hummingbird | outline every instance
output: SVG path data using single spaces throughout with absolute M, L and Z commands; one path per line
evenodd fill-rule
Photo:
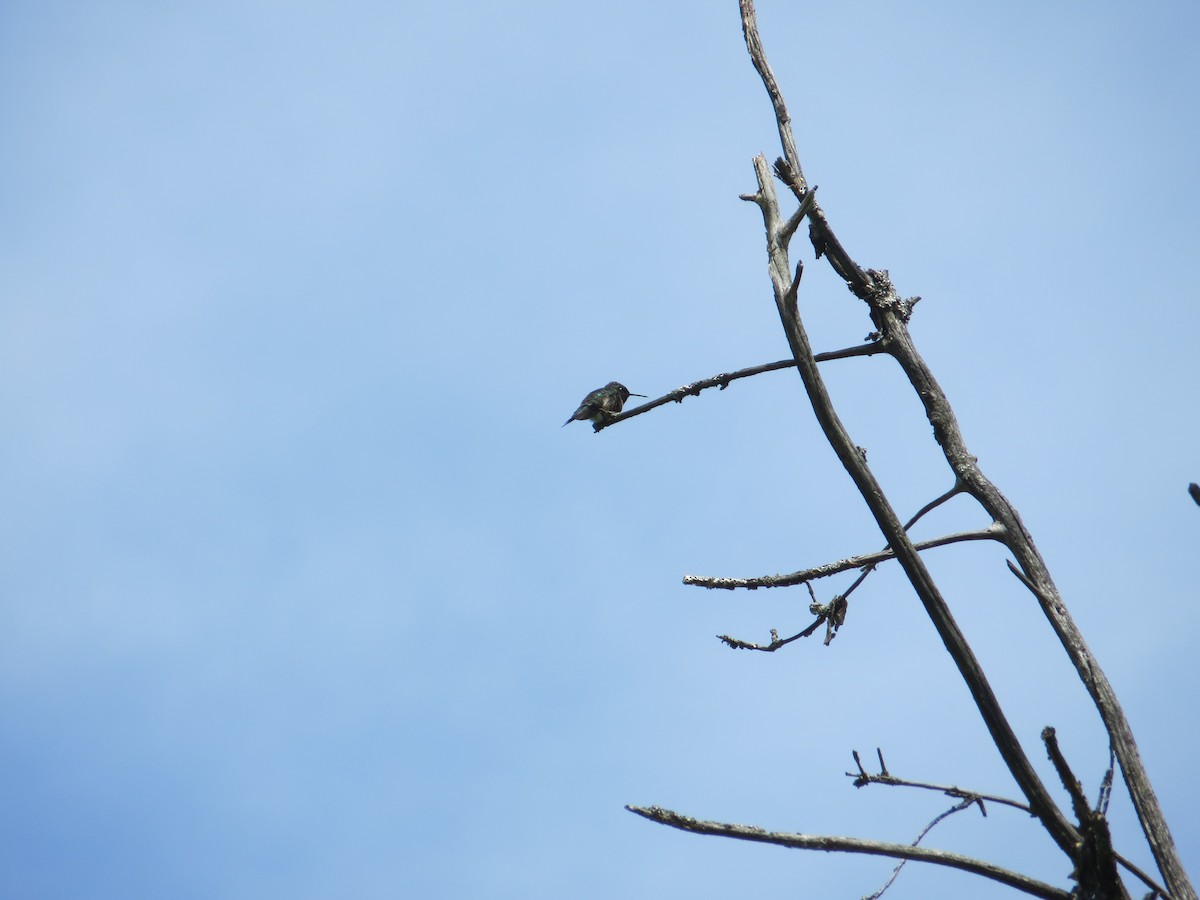
M 590 420 L 594 425 L 622 411 L 625 402 L 631 396 L 645 397 L 646 395 L 630 392 L 623 384 L 613 381 L 603 387 L 590 392 L 563 426 L 577 420 Z

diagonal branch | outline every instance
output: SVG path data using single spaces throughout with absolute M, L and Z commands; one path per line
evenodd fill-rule
M 652 821 L 690 832 L 770 844 L 791 848 L 864 854 L 914 860 L 950 867 L 988 878 L 1029 894 L 1048 900 L 1070 900 L 1070 892 L 987 862 L 958 854 L 908 845 L 854 838 L 767 831 L 758 827 L 699 820 L 657 807 L 625 806 L 628 810 Z
M 617 423 L 642 414 L 671 402 L 681 403 L 686 396 L 698 396 L 702 390 L 717 387 L 724 391 L 732 381 L 771 371 L 794 367 L 794 360 L 789 359 L 742 369 L 731 373 L 724 373 L 682 386 L 660 397 L 610 417 L 595 424 L 594 429 L 597 432 Z
M 787 638 L 780 638 L 777 629 L 770 629 L 772 641 L 766 645 L 749 642 L 726 635 L 718 635 L 717 638 L 732 649 L 746 649 L 764 652 L 773 652 L 801 638 L 811 636 L 822 624 L 826 625 L 825 646 L 829 645 L 844 622 L 848 605 L 844 595 L 834 596 L 828 604 L 820 604 L 810 583 L 807 588 L 812 601 L 808 610 L 817 618 L 802 631 Z M 861 583 L 861 575 L 854 585 Z
M 772 179 L 764 157 L 754 159 L 758 188 L 755 199 L 763 215 L 767 239 L 770 275 L 778 313 L 815 415 L 830 444 L 863 497 L 960 672 L 999 751 L 1034 812 L 1058 846 L 1074 861 L 1078 834 L 1054 802 L 1020 744 L 974 654 L 935 582 L 862 456 L 837 415 L 815 361 L 808 336 L 798 315 L 795 286 L 786 251 L 777 240 L 781 223 Z M 780 134 L 793 171 L 793 179 L 801 179 L 790 123 L 758 38 L 752 0 L 741 0 L 744 30 L 749 50 L 775 105 Z M 855 291 L 875 290 L 875 280 L 863 284 L 857 266 L 843 273 Z M 819 206 L 814 203 L 809 221 L 819 218 Z M 834 260 L 827 244 L 826 253 Z
M 924 404 L 935 438 L 959 481 L 996 521 L 1006 526 L 1005 542 L 1017 560 L 1021 579 L 1036 597 L 1044 613 L 1099 712 L 1120 763 L 1135 810 L 1159 868 L 1172 894 L 1184 900 L 1196 900 L 1196 893 L 1189 882 L 1161 808 L 1144 767 L 1130 726 L 1112 687 L 1069 612 L 1032 537 L 1014 507 L 993 483 L 983 475 L 974 456 L 969 452 L 948 399 L 913 344 L 905 322 L 896 308 L 895 294 L 889 283 L 886 296 L 873 300 L 873 317 L 880 326 L 883 338 Z
M 776 629 L 771 629 L 771 642 L 765 645 L 746 641 L 727 635 L 718 635 L 717 638 L 732 649 L 742 649 L 766 652 L 773 652 L 799 639 L 811 636 L 827 619 L 827 615 L 819 615 L 815 621 L 799 633 L 786 638 L 780 638 Z
M 642 414 L 671 402 L 681 403 L 685 397 L 699 395 L 700 391 L 715 387 L 725 390 L 732 381 L 771 371 L 795 367 L 794 359 L 787 359 L 718 375 L 682 386 L 660 397 L 612 416 L 593 425 L 596 432 L 622 421 Z M 834 351 L 827 351 L 815 355 L 819 362 L 884 353 L 882 344 L 877 341 L 870 341 L 865 343 Z
M 771 177 L 765 159 L 760 156 L 754 160 L 769 249 L 769 269 L 778 311 L 815 415 L 828 440 L 868 506 L 965 681 L 997 747 L 1033 809 L 1059 847 L 1072 858 L 1077 840 L 1076 832 L 1052 800 L 1012 730 L 979 663 L 920 556 L 880 486 L 835 411 L 815 361 L 810 344 L 796 308 L 796 281 L 791 277 L 786 254 L 774 239 L 779 227 L 778 209 Z
M 1004 495 L 983 475 L 974 456 L 969 453 L 947 398 L 914 346 L 906 325 L 915 301 L 898 298 L 886 272 L 861 269 L 846 252 L 833 233 L 819 205 L 813 202 L 809 215 L 810 235 L 818 257 L 824 254 L 855 295 L 869 304 L 870 314 L 891 355 L 897 360 L 922 402 L 947 461 L 966 490 L 1008 531 L 1008 544 L 1033 588 L 1045 615 L 1096 706 L 1112 742 L 1136 812 L 1156 862 L 1171 892 L 1182 900 L 1196 900 L 1197 895 L 1188 878 L 1162 810 L 1141 759 L 1132 731 L 1113 689 L 1067 609 L 1045 563 L 1018 514 Z M 753 0 L 740 0 L 746 44 L 774 108 L 785 159 L 775 166 L 780 178 L 802 202 L 809 191 L 797 155 L 790 117 L 758 36 Z M 1058 826 L 1056 840 L 1065 848 L 1066 833 Z
M 1008 568 L 1035 596 L 1098 709 L 1111 741 L 1111 748 L 1120 763 L 1130 796 L 1155 860 L 1171 894 L 1181 900 L 1196 900 L 1197 896 L 1184 869 L 1168 825 L 1143 764 L 1129 724 L 1111 686 L 1071 617 L 1037 549 L 1015 510 L 997 489 L 985 478 L 973 461 L 962 466 L 972 493 L 1020 528 L 1006 543 L 1021 562 L 1020 568 L 1009 560 Z M 960 435 L 951 432 L 943 446 L 950 460 L 953 448 L 962 447 Z
M 950 816 L 969 808 L 977 802 L 973 797 L 962 800 L 950 808 L 940 813 L 924 827 L 913 842 L 912 846 L 916 847 L 932 829 Z M 888 879 L 880 889 L 863 898 L 863 900 L 878 900 L 890 887 L 896 880 L 908 859 L 902 859 L 895 867 Z
M 754 66 L 764 84 L 773 106 L 784 158 L 777 166 L 777 173 L 803 204 L 809 189 L 800 162 L 790 118 L 781 90 L 767 59 L 757 28 L 756 14 L 752 0 L 739 0 L 746 44 Z M 870 287 L 870 278 L 852 259 L 829 228 L 822 209 L 812 198 L 809 215 L 810 235 L 817 257 L 825 255 L 833 267 L 857 295 Z
M 916 512 L 903 526 L 905 531 L 909 531 L 916 523 L 928 513 L 952 499 L 959 494 L 964 492 L 964 488 L 957 480 L 953 487 L 943 494 L 928 503 Z
M 751 578 L 728 578 L 688 575 L 683 578 L 683 584 L 711 589 L 733 590 L 741 587 L 750 590 L 798 585 L 895 558 L 896 552 L 889 548 L 880 551 L 847 558 L 785 575 L 763 576 Z M 960 542 L 1003 539 L 1003 529 L 994 524 L 984 529 L 955 533 L 911 544 L 915 552 Z

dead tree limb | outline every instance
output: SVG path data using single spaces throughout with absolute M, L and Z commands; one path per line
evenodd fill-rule
M 1072 798 L 1079 826 L 1073 825 L 1052 798 L 1015 735 L 980 666 L 919 552 L 924 548 L 962 540 L 996 539 L 1003 543 L 1016 560 L 1008 565 L 1034 596 L 1100 714 L 1150 848 L 1173 900 L 1197 900 L 1143 765 L 1126 718 L 1109 683 L 1071 617 L 1032 538 L 1014 507 L 983 473 L 965 443 L 949 400 L 913 344 L 907 325 L 919 297 L 901 298 L 886 271 L 860 267 L 840 243 L 802 171 L 788 110 L 759 38 L 753 0 L 739 0 L 746 46 L 771 100 L 784 154 L 771 168 L 761 154 L 753 160 L 757 190 L 742 197 L 759 207 L 765 228 L 769 275 L 777 310 L 793 359 L 716 378 L 704 388 L 771 369 L 796 367 L 818 424 L 867 505 L 889 549 L 815 570 L 759 579 L 686 579 L 703 587 L 762 587 L 801 583 L 856 566 L 868 568 L 887 558 L 897 559 L 966 684 L 993 741 L 1028 804 L 1028 809 L 1073 864 L 1077 890 L 1071 893 L 980 862 L 924 849 L 849 839 L 774 833 L 751 827 L 699 821 L 657 808 L 628 807 L 639 815 L 686 830 L 799 847 L 919 858 L 976 872 L 1039 896 L 1121 900 L 1128 895 L 1119 879 L 1105 817 L 1109 775 L 1096 810 L 1088 807 L 1076 782 L 1068 783 L 1066 764 L 1049 738 L 1046 743 Z M 927 509 L 960 492 L 970 495 L 990 517 L 989 529 L 914 544 L 831 403 L 799 311 L 797 295 L 804 266 L 789 259 L 789 244 L 804 218 L 817 259 L 825 258 L 855 296 L 866 303 L 874 329 L 866 345 L 825 355 L 827 360 L 883 352 L 894 358 L 918 396 L 955 481 L 954 489 Z M 762 647 L 724 638 L 731 645 L 771 650 L 812 632 L 824 619 L 834 633 L 845 611 L 844 595 L 819 611 L 817 622 L 795 637 L 782 640 L 772 631 L 772 644 Z M 596 430 L 703 389 L 698 383 L 610 419 Z M 773 178 L 785 183 L 799 204 L 791 214 L 781 213 Z M 1190 493 L 1200 504 L 1200 488 L 1189 486 Z
M 793 275 L 786 250 L 778 243 L 781 219 L 771 174 L 765 157 L 759 156 L 753 161 L 759 188 L 753 199 L 762 212 L 768 247 L 768 269 L 781 322 L 817 420 L 831 446 L 865 500 L 887 542 L 912 585 L 968 687 L 993 740 L 1033 810 L 1053 839 L 1068 856 L 1072 858 L 1079 836 L 1051 798 L 1007 720 L 976 657 L 914 545 L 865 460 L 838 417 L 818 369 L 807 333 L 798 315 L 796 296 L 802 267 Z M 742 0 L 744 10 L 750 10 L 747 33 L 752 23 L 752 6 L 748 0 Z M 814 203 L 810 215 L 819 214 L 819 207 Z
M 784 575 L 764 576 L 744 578 L 713 577 L 688 575 L 683 578 L 683 584 L 711 589 L 733 590 L 738 588 L 753 589 L 792 586 L 823 578 L 895 558 L 895 553 L 891 548 L 844 559 Z M 946 535 L 912 544 L 916 552 L 956 543 L 986 540 L 1002 540 L 1002 528 L 994 525 L 983 529 Z
M 1070 900 L 1072 894 L 1053 886 L 984 861 L 949 852 L 908 845 L 854 838 L 766 831 L 757 827 L 700 820 L 658 807 L 626 806 L 629 811 L 655 822 L 691 832 L 803 849 L 865 854 L 920 861 L 954 868 L 991 879 L 1029 894 L 1048 900 Z
M 958 482 L 1005 531 L 1005 540 L 1095 704 L 1108 731 L 1141 825 L 1169 890 L 1181 900 L 1195 900 L 1196 895 L 1183 868 L 1163 813 L 1145 772 L 1130 727 L 1112 689 L 1067 610 L 1041 556 L 1014 507 L 984 475 L 967 447 L 945 394 L 913 344 L 907 325 L 915 300 L 900 298 L 885 271 L 862 269 L 839 243 L 819 204 L 812 198 L 800 163 L 787 107 L 761 44 L 752 0 L 740 0 L 746 46 L 771 100 L 784 153 L 774 170 L 801 203 L 809 206 L 810 236 L 818 257 L 824 255 L 854 294 L 866 303 L 885 350 L 895 358 L 921 400 L 937 441 Z M 999 750 L 1035 814 L 1059 846 L 1078 863 L 1080 837 L 1048 795 L 1011 730 L 945 602 L 879 486 L 836 415 L 823 384 L 797 310 L 796 295 L 801 267 L 792 276 L 780 212 L 764 157 L 754 160 L 759 190 L 752 196 L 762 213 L 767 234 L 769 272 L 781 320 L 816 417 L 842 463 L 859 490 L 959 668 Z
M 664 395 L 595 423 L 593 430 L 597 432 L 626 420 L 645 413 L 671 402 L 681 403 L 686 396 L 698 396 L 702 390 L 717 387 L 723 391 L 733 381 L 772 371 L 792 368 L 796 365 L 793 359 L 787 359 L 718 375 L 682 386 Z M 875 340 L 834 351 L 827 351 L 815 355 L 818 362 L 873 355 L 885 352 L 881 344 Z

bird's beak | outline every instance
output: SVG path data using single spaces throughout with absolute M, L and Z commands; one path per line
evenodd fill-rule
M 648 396 L 646 395 L 636 393 L 630 392 L 630 396 L 642 397 L 644 398 Z

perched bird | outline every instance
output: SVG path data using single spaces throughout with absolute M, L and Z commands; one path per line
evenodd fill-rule
M 590 420 L 594 425 L 622 411 L 625 402 L 631 396 L 643 397 L 647 395 L 632 393 L 623 385 L 614 381 L 589 393 L 562 427 L 575 420 Z

